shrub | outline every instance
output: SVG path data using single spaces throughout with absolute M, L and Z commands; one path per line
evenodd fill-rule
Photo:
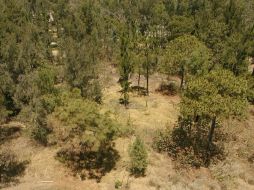
M 122 186 L 122 182 L 120 180 L 116 180 L 118 181 L 115 181 L 115 189 L 120 189 Z
M 7 151 L 1 151 L 0 154 L 0 183 L 7 183 L 16 180 L 16 178 L 24 172 L 27 164 L 28 164 L 28 161 L 20 161 L 18 160 L 16 155 Z
M 37 82 L 38 89 L 39 89 L 41 94 L 45 94 L 52 93 L 55 91 L 55 87 L 54 87 L 56 76 L 55 78 L 55 73 L 53 72 L 53 68 L 44 68 L 40 69 L 37 75 L 36 84 Z
M 146 169 L 148 165 L 148 160 L 147 162 L 148 156 L 144 143 L 138 136 L 130 148 L 129 152 L 130 158 L 130 168 L 131 174 L 137 176 L 135 177 L 142 176 L 145 174 Z
M 62 148 L 57 154 L 57 158 L 71 168 L 83 178 L 90 177 L 100 180 L 103 175 L 114 167 L 116 160 L 120 157 L 113 147 L 114 145 L 113 141 L 119 133 L 117 123 L 111 118 L 109 113 L 101 113 L 99 105 L 91 101 L 82 98 L 79 90 L 75 89 L 72 93 L 63 93 L 61 100 L 61 105 L 55 108 L 55 110 L 48 118 L 48 127 L 53 131 L 48 137 L 49 143 L 56 143 Z
M 32 136 L 34 140 L 35 140 L 39 143 L 45 146 L 48 144 L 48 136 L 51 132 L 50 129 L 47 128 L 47 127 L 36 125 L 38 126 L 35 126 L 32 132 Z
M 167 83 L 163 82 L 159 85 L 161 86 L 156 90 L 158 91 L 165 95 L 172 95 L 172 96 L 177 94 L 179 90 L 179 89 L 176 83 L 174 82 Z
M 57 105 L 60 105 L 60 100 L 58 96 L 57 95 L 49 94 L 47 95 L 41 96 L 36 105 L 35 104 L 36 110 L 36 114 L 35 119 L 36 117 L 36 122 L 34 123 L 34 127 L 32 131 L 32 137 L 41 144 L 46 146 L 48 143 L 48 135 L 53 131 L 48 127 L 47 123 L 47 119 L 48 115 L 52 113 Z

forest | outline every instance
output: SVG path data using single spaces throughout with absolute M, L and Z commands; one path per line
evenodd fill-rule
M 83 189 L 106 190 L 120 189 L 141 190 L 215 190 L 254 189 L 254 0 L 0 0 L 0 189 L 29 190 L 79 190 Z

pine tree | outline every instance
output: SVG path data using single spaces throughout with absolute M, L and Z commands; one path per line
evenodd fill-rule
M 138 137 L 136 139 L 130 148 L 129 153 L 131 161 L 130 162 L 130 170 L 133 175 L 138 176 L 143 176 L 145 173 L 146 169 L 148 165 L 148 160 L 147 162 L 148 156 L 148 155 L 144 144 L 142 140 Z
M 210 150 L 217 122 L 229 117 L 234 117 L 243 118 L 246 112 L 247 104 L 247 81 L 240 77 L 235 77 L 233 73 L 226 70 L 221 69 L 219 70 L 211 71 L 211 72 L 203 76 L 192 78 L 188 83 L 182 99 L 181 106 L 181 114 L 183 118 L 191 118 L 194 122 L 197 116 L 202 120 L 207 120 L 211 121 L 211 125 L 208 136 L 207 147 L 207 158 L 206 163 L 209 164 L 210 158 Z
M 123 99 L 120 99 L 121 104 L 122 102 L 126 108 L 129 102 L 129 95 L 130 85 L 129 78 L 132 71 L 132 62 L 130 52 L 130 37 L 128 33 L 124 33 L 121 37 L 121 48 L 120 46 L 121 56 L 120 54 L 121 59 L 119 64 L 120 70 L 120 77 L 119 81 L 122 88 L 122 90 L 121 91 L 123 95 Z
M 179 74 L 181 79 L 181 89 L 183 88 L 184 82 L 186 82 L 188 75 L 201 75 L 208 71 L 208 69 L 210 65 L 211 54 L 209 49 L 201 42 L 195 37 L 190 35 L 186 35 L 179 37 L 172 41 L 168 44 L 168 48 L 166 51 L 167 54 L 164 63 L 163 69 L 165 69 L 167 73 L 175 74 Z

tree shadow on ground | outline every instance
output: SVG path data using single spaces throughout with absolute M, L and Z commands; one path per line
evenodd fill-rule
M 131 87 L 130 91 L 134 93 L 136 93 L 140 96 L 147 96 L 147 89 L 145 87 L 137 86 L 131 86 Z
M 18 127 L 4 127 L 0 126 L 0 144 L 4 143 L 6 141 L 11 139 L 16 138 L 21 129 Z
M 156 90 L 156 92 L 158 92 L 162 94 L 162 95 L 173 96 L 177 95 L 178 91 L 179 93 L 179 88 L 176 83 L 172 81 L 172 82 L 167 83 L 163 82 L 160 85 Z
M 179 126 L 175 126 L 173 130 L 169 130 L 159 133 L 155 139 L 155 148 L 160 152 L 166 152 L 176 161 L 176 165 L 180 167 L 188 166 L 197 167 L 207 167 L 211 163 L 215 163 L 219 160 L 225 159 L 225 153 L 223 144 L 223 140 L 226 136 L 219 129 L 214 136 L 218 136 L 214 139 L 209 152 L 207 152 L 207 136 L 208 132 L 207 128 L 203 127 L 198 129 L 193 127 L 193 128 Z M 209 160 L 206 159 L 209 154 Z
M 120 157 L 119 154 L 114 148 L 110 147 L 103 147 L 105 148 L 101 148 L 97 151 L 88 150 L 84 151 L 78 151 L 74 149 L 61 149 L 57 154 L 57 159 L 72 169 L 74 173 L 78 174 L 80 176 L 82 180 L 89 179 L 96 179 L 98 183 L 104 175 L 112 170 L 115 166 Z
M 10 151 L 5 150 L 0 152 L 0 188 L 6 187 L 12 184 L 16 184 L 20 182 L 19 181 L 18 177 L 22 176 L 24 173 L 26 168 L 29 163 L 28 161 L 20 161 L 15 154 L 8 152 Z

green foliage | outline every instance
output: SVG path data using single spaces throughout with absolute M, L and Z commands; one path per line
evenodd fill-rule
M 34 118 L 35 122 L 33 122 L 34 128 L 33 126 L 32 132 L 32 136 L 36 141 L 45 146 L 49 144 L 48 135 L 50 135 L 52 133 L 52 129 L 49 128 L 47 122 L 48 115 L 52 113 L 55 109 L 56 107 L 60 105 L 61 101 L 59 94 L 47 94 L 42 96 L 37 100 L 37 101 L 34 106 L 34 110 L 35 114 Z
M 122 182 L 119 180 L 118 179 L 115 183 L 115 187 L 116 189 L 120 189 L 122 186 Z
M 13 80 L 12 80 L 10 75 L 6 70 L 6 65 L 1 65 L 0 63 L 0 76 L 1 74 L 0 81 L 0 123 L 4 122 L 7 118 L 9 116 L 15 112 L 15 108 L 14 104 L 13 97 L 12 98 L 15 89 L 14 87 Z
M 247 95 L 246 97 L 247 89 L 247 81 L 240 77 L 235 77 L 232 72 L 225 70 L 222 69 L 213 71 L 206 75 L 201 77 L 193 78 L 188 84 L 183 97 L 181 105 L 181 112 L 184 117 L 189 116 L 194 118 L 197 115 L 210 118 L 215 117 L 223 118 L 231 116 L 238 117 L 244 116 L 246 110 L 247 102 Z
M 57 155 L 58 159 L 63 162 L 68 166 L 72 168 L 75 172 L 80 174 L 82 178 L 91 177 L 95 178 L 99 180 L 104 174 L 113 168 L 118 157 L 118 153 L 113 148 L 113 140 L 118 136 L 118 127 L 116 122 L 106 113 L 101 113 L 99 107 L 96 103 L 86 100 L 82 98 L 80 90 L 76 89 L 70 93 L 66 92 L 62 94 L 60 104 L 48 118 L 48 128 L 52 131 L 48 137 L 49 144 L 58 144 L 61 148 Z
M 127 106 L 129 102 L 129 96 L 128 94 L 130 90 L 130 85 L 129 78 L 133 68 L 132 67 L 132 62 L 130 52 L 130 44 L 129 34 L 126 33 L 125 32 L 121 38 L 121 62 L 119 63 L 120 73 L 120 77 L 119 81 L 122 88 L 121 93 L 122 91 L 123 96 L 124 97 L 120 99 L 120 103 L 125 104 L 123 105 Z
M 55 82 L 55 78 L 53 72 L 49 69 L 43 68 L 45 69 L 41 69 L 38 71 L 32 72 L 19 78 L 19 82 L 16 87 L 16 91 L 14 95 L 14 99 L 15 99 L 17 105 L 22 108 L 22 106 L 26 106 L 37 100 L 41 96 L 45 94 L 51 94 L 56 93 L 56 90 L 54 86 Z
M 48 136 L 51 132 L 48 128 L 42 125 L 37 124 L 39 125 L 35 126 L 32 132 L 32 138 L 41 144 L 45 146 L 48 144 Z M 40 120 L 44 120 L 45 122 L 45 118 L 40 118 Z
M 247 46 L 245 40 L 246 37 L 239 33 L 234 33 L 229 37 L 227 38 L 225 48 L 224 46 L 222 57 L 222 61 L 224 68 L 226 68 L 232 71 L 236 75 L 241 75 L 247 73 L 248 69 L 248 62 L 246 59 L 247 51 L 246 53 Z
M 166 152 L 175 159 L 177 159 L 181 163 L 191 165 L 197 167 L 204 166 L 208 166 L 210 162 L 219 159 L 223 159 L 224 155 L 222 142 L 224 141 L 223 136 L 223 132 L 221 132 L 220 127 L 223 127 L 218 123 L 227 118 L 232 117 L 241 119 L 245 116 L 247 105 L 247 80 L 241 77 L 236 77 L 231 71 L 220 69 L 218 70 L 214 70 L 204 75 L 192 77 L 190 81 L 188 82 L 185 91 L 184 89 L 182 100 L 180 106 L 180 113 L 181 115 L 177 124 L 173 131 L 167 131 L 158 135 L 155 139 L 155 146 L 157 150 Z
M 55 110 L 51 116 L 52 126 L 53 131 L 55 134 L 56 140 L 62 139 L 63 141 L 67 140 L 73 136 L 77 135 L 85 142 L 92 147 L 98 148 L 100 143 L 109 143 L 113 140 L 116 135 L 118 130 L 115 122 L 106 114 L 102 114 L 99 112 L 99 108 L 97 104 L 87 100 L 81 98 L 79 90 L 75 90 L 71 93 L 64 93 L 61 98 L 60 106 L 56 107 Z M 59 126 L 53 126 L 54 120 L 58 121 L 62 124 Z
M 129 151 L 130 161 L 130 168 L 131 174 L 132 174 L 138 177 L 138 176 L 142 176 L 145 175 L 145 172 L 148 165 L 148 154 L 144 144 L 142 140 L 138 137 L 137 137 L 134 142 L 131 146 Z
M 201 42 L 195 37 L 190 35 L 185 35 L 180 37 L 179 37 L 172 41 L 168 44 L 167 53 L 166 57 L 163 62 L 162 69 L 163 69 L 165 73 L 173 74 L 177 74 L 181 75 L 181 88 L 183 85 L 184 79 L 190 75 L 201 75 L 206 73 L 207 72 L 210 65 L 210 60 L 211 54 L 208 48 Z
M 181 36 L 185 34 L 191 34 L 194 28 L 194 22 L 192 18 L 183 16 L 179 16 L 175 15 L 177 16 L 172 16 L 169 20 L 167 27 L 170 32 L 170 37 L 171 39 L 175 39 L 177 37 Z
M 49 94 L 54 93 L 55 89 L 54 84 L 55 86 L 55 75 L 52 70 L 53 70 L 53 68 L 49 69 L 51 68 L 45 69 L 47 68 L 42 68 L 44 69 L 40 69 L 38 73 L 37 82 L 38 89 L 39 89 L 41 94 Z
M 70 85 L 74 88 L 79 88 L 83 97 L 91 99 L 100 102 L 101 98 L 101 93 L 99 84 L 97 80 L 97 56 L 96 47 L 91 47 L 92 45 L 91 39 L 87 40 L 88 39 L 83 39 L 79 44 L 71 38 L 68 41 L 68 45 L 66 48 L 66 53 L 67 51 L 65 62 L 66 69 L 65 70 L 65 77 Z
M 205 163 L 207 167 L 209 165 L 212 152 L 211 148 L 213 144 L 212 145 L 212 140 L 214 136 L 215 128 L 217 128 L 217 122 L 225 119 L 230 117 L 242 119 L 245 116 L 247 107 L 247 81 L 240 77 L 236 77 L 232 72 L 225 70 L 221 69 L 212 71 L 206 75 L 199 77 L 194 78 L 188 83 L 183 95 L 181 104 L 180 109 L 181 116 L 184 120 L 187 119 L 191 122 L 187 128 L 189 131 L 192 127 L 200 133 L 200 128 L 209 126 L 209 123 L 203 126 L 198 123 L 205 121 L 211 122 L 211 126 L 208 134 L 208 138 L 206 148 L 206 154 Z M 181 128 L 186 127 L 186 123 L 182 123 Z M 199 135 L 196 139 L 200 139 Z
M 121 1 L 117 0 L 104 1 L 34 0 L 0 0 L 0 123 L 4 123 L 13 117 L 29 123 L 32 128 L 32 137 L 44 144 L 57 144 L 63 147 L 57 156 L 68 165 L 86 177 L 85 170 L 103 174 L 111 169 L 117 159 L 117 153 L 113 148 L 113 141 L 119 132 L 117 125 L 108 113 L 103 114 L 96 102 L 101 104 L 102 98 L 99 68 L 101 63 L 119 63 L 120 83 L 122 90 L 123 98 L 119 100 L 126 106 L 129 102 L 129 93 L 131 89 L 130 76 L 135 72 L 146 77 L 146 95 L 149 95 L 149 76 L 160 67 L 159 72 L 168 74 L 181 75 L 181 87 L 185 86 L 181 106 L 181 116 L 185 122 L 179 122 L 180 127 L 188 127 L 180 133 L 179 138 L 183 137 L 195 145 L 194 141 L 204 140 L 198 136 L 202 127 L 207 134 L 210 120 L 217 127 L 218 121 L 231 117 L 243 118 L 247 105 L 247 101 L 254 103 L 253 82 L 252 78 L 247 85 L 245 78 L 248 68 L 248 63 L 246 57 L 254 57 L 253 32 L 253 2 L 249 0 L 215 0 L 211 1 L 197 0 L 193 1 L 185 0 L 180 1 L 160 0 Z M 57 59 L 59 65 L 54 65 L 52 58 L 50 45 L 51 41 L 56 41 L 59 52 Z M 161 90 L 174 95 L 178 90 L 174 83 L 161 84 Z M 186 154 L 193 158 L 199 148 L 189 147 Z M 121 130 L 120 135 L 131 135 L 133 130 Z M 54 15 L 54 22 L 48 23 L 49 11 Z M 63 76 L 53 70 L 64 69 Z M 53 28 L 56 32 L 57 39 L 51 35 Z M 189 127 L 194 132 L 189 137 Z M 144 169 L 146 161 L 143 160 L 141 165 Z M 136 167 L 138 172 L 142 172 L 142 168 Z M 56 78 L 61 78 L 57 84 Z M 65 90 L 59 90 L 64 86 Z

